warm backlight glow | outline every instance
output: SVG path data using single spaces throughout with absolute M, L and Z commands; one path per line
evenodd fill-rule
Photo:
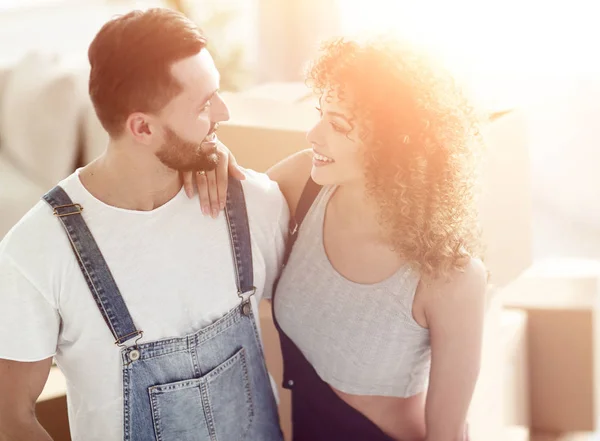
M 344 32 L 392 32 L 411 38 L 426 46 L 445 61 L 481 99 L 500 106 L 517 104 L 550 86 L 557 77 L 564 76 L 600 74 L 600 58 L 593 47 L 600 38 L 600 26 L 594 23 L 593 2 L 582 0 L 543 2 L 539 0 L 338 0 Z

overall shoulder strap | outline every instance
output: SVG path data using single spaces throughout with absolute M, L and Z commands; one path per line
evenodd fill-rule
M 322 186 L 318 184 L 310 177 L 304 188 L 300 198 L 294 215 L 290 221 L 290 230 L 286 246 L 286 250 L 284 258 L 284 266 L 287 262 L 290 254 L 297 237 L 298 230 L 300 227 L 306 215 L 320 191 Z
M 94 299 L 100 311 L 114 338 L 117 345 L 121 345 L 133 338 L 141 338 L 142 331 L 137 329 L 108 266 L 92 234 L 82 216 L 83 207 L 79 204 L 73 203 L 69 196 L 60 186 L 56 186 L 42 198 L 53 208 L 53 213 L 61 223 L 67 235 L 83 275 Z
M 235 268 L 238 295 L 242 300 L 243 304 L 246 304 L 249 298 L 255 291 L 254 280 L 250 229 L 245 198 L 241 182 L 235 178 L 229 177 L 226 205 L 225 212 L 230 235 L 231 245 Z

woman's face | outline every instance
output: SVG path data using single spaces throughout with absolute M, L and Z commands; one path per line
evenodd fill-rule
M 313 180 L 320 185 L 338 185 L 364 181 L 364 155 L 363 144 L 359 138 L 359 130 L 357 121 L 353 121 L 351 114 L 343 102 L 339 100 L 336 94 L 326 90 L 320 99 L 318 108 L 321 118 L 313 128 L 308 132 L 307 138 L 313 148 L 313 167 L 311 173 Z

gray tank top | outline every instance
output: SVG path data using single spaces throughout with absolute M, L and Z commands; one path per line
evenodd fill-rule
M 328 259 L 323 244 L 323 229 L 325 208 L 336 187 L 323 187 L 300 227 L 299 235 L 277 288 L 275 307 L 275 314 L 282 329 L 293 341 L 323 380 L 340 391 L 351 394 L 408 397 L 421 392 L 426 388 L 430 364 L 430 346 L 429 331 L 417 324 L 412 315 L 413 300 L 420 277 L 418 272 L 407 266 L 382 282 L 368 285 L 355 283 L 347 279 L 335 270 Z

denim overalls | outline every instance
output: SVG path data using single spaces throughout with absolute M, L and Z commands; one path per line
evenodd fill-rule
M 214 323 L 190 335 L 176 336 L 154 342 L 143 342 L 143 330 L 137 329 L 106 263 L 81 214 L 84 207 L 73 202 L 59 185 L 44 196 L 65 229 L 83 274 L 99 309 L 121 352 L 123 383 L 124 415 L 124 441 L 282 441 L 282 437 L 275 400 L 266 367 L 255 319 L 249 297 L 254 293 L 252 256 L 249 227 L 243 190 L 239 181 L 230 179 L 225 213 L 230 233 L 240 304 Z

